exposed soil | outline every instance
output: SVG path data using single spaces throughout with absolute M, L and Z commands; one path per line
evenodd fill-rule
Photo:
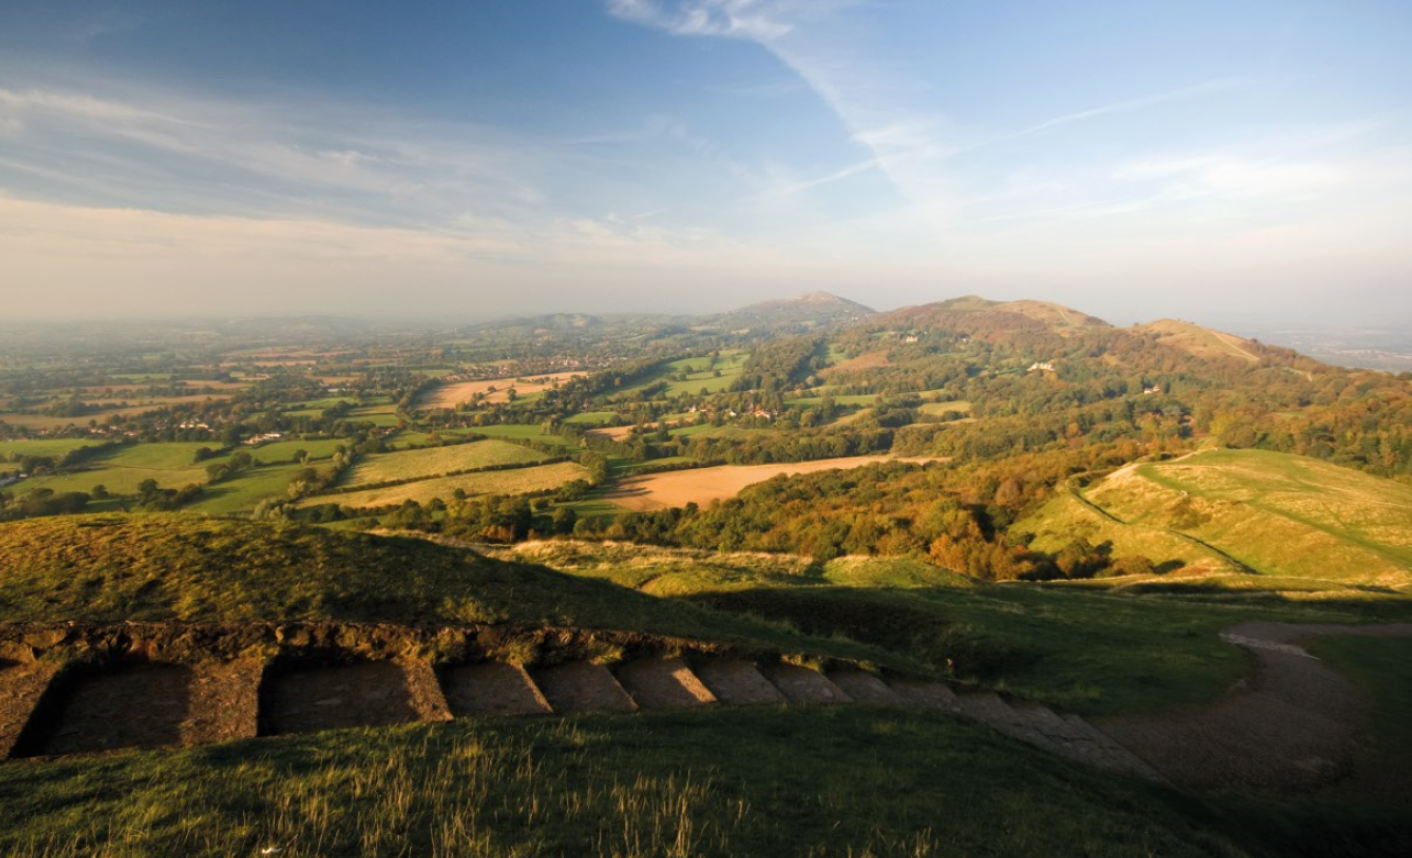
M 411 688 L 402 667 L 396 663 L 384 661 L 330 666 L 309 666 L 273 672 L 268 676 L 261 690 L 263 723 L 261 732 L 267 735 L 311 732 L 320 730 L 361 726 L 382 726 L 418 721 L 419 716 Z
M 58 665 L 50 663 L 19 664 L 8 662 L 0 662 L 0 760 L 9 756 L 20 739 L 21 735 L 58 670 Z
M 192 669 L 179 665 L 140 664 L 119 666 L 101 671 L 79 669 L 67 672 L 59 680 L 52 705 L 46 704 L 43 718 L 37 721 L 17 754 L 28 756 L 90 753 L 126 748 L 152 748 L 179 743 L 191 705 Z
M 1352 682 L 1298 646 L 1298 642 L 1317 635 L 1412 636 L 1412 625 L 1352 626 L 1246 623 L 1229 628 L 1221 637 L 1249 652 L 1254 667 L 1250 676 L 1235 685 L 1215 704 L 1155 717 L 1102 719 L 1097 726 L 1175 783 L 1198 788 L 1249 788 L 1284 791 L 1308 790 L 1339 780 L 1351 771 L 1357 739 L 1367 718 L 1367 703 Z

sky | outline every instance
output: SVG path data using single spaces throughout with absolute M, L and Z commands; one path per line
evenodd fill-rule
M 22 319 L 305 314 L 466 319 L 539 312 L 706 312 L 821 289 L 882 309 L 967 295 L 1055 300 L 1119 323 L 1173 316 L 1231 328 L 1412 323 L 1412 4 L 1402 0 L 986 0 L 458 0 L 454 2 L 7 0 L 0 4 L 0 318 Z

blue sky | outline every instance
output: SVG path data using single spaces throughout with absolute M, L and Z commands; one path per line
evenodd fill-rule
M 1245 329 L 1292 324 L 1412 321 L 1412 3 L 1396 1 L 950 2 L 938 0 L 463 0 L 459 2 L 8 2 L 0 6 L 0 279 L 8 312 L 18 317 L 299 312 L 466 317 L 537 311 L 711 310 L 821 288 L 882 308 L 969 294 L 1060 300 L 1118 322 L 1174 316 Z

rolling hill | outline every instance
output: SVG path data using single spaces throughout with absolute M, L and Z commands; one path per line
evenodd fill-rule
M 789 298 L 763 301 L 726 313 L 714 319 L 714 323 L 726 328 L 748 328 L 811 327 L 833 323 L 860 321 L 876 315 L 875 311 L 861 304 L 826 292 L 818 291 Z
M 885 314 L 877 319 L 878 323 L 901 329 L 942 329 L 986 339 L 1002 336 L 1007 333 L 1024 331 L 1069 334 L 1081 330 L 1110 328 L 1103 320 L 1057 304 L 1032 300 L 997 302 L 974 296 L 967 296 L 941 302 L 904 308 Z
M 1210 574 L 1256 573 L 1287 579 L 1404 590 L 1412 586 L 1412 487 L 1313 459 L 1268 451 L 1223 449 L 1205 451 L 1169 461 L 1128 465 L 1083 489 L 1071 487 L 1015 528 L 1034 535 L 1033 548 L 1056 551 L 1080 536 L 1092 543 L 1112 542 L 1116 554 L 1144 554 L 1160 566 Z
M 1135 326 L 1131 329 L 1134 333 L 1153 337 L 1161 343 L 1178 348 L 1194 356 L 1204 358 L 1233 358 L 1254 363 L 1262 360 L 1264 349 L 1261 345 L 1237 336 L 1176 319 L 1164 319 Z

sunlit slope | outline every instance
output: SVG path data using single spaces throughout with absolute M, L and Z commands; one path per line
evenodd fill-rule
M 1078 494 L 1055 501 L 1023 526 L 1036 534 L 1036 548 L 1054 547 L 1080 535 L 1092 541 L 1112 540 L 1117 554 L 1143 553 L 1159 564 L 1170 561 L 1211 571 L 1244 570 L 1270 575 L 1402 588 L 1412 585 L 1412 487 L 1308 458 L 1256 450 L 1212 450 L 1169 462 L 1134 465 L 1116 472 Z
M 1175 319 L 1164 319 L 1133 327 L 1134 332 L 1152 336 L 1165 344 L 1179 348 L 1195 356 L 1205 358 L 1234 358 L 1256 364 L 1261 360 L 1260 346 L 1252 341 L 1230 334 Z

